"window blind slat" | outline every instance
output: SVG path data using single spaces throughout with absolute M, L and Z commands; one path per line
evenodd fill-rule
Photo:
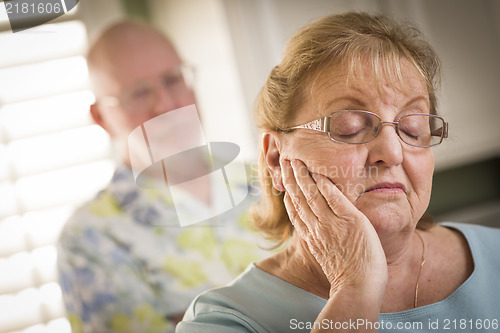
M 57 253 L 54 246 L 46 246 L 35 249 L 30 252 L 25 251 L 17 253 L 9 258 L 0 258 L 0 270 L 3 274 L 0 274 L 0 294 L 15 294 L 34 286 L 40 286 L 57 281 L 56 261 L 57 257 Z M 57 293 L 53 296 L 48 297 L 46 291 L 44 300 L 49 301 L 56 301 L 61 297 Z M 54 290 L 54 286 L 49 290 Z M 55 286 L 59 288 L 56 282 Z
M 97 124 L 84 127 L 26 139 L 15 141 L 9 144 L 7 148 L 13 171 L 17 177 L 22 177 L 28 175 L 57 169 L 78 164 L 105 158 L 109 156 L 110 146 L 109 137 Z
M 24 211 L 37 210 L 68 204 L 80 203 L 94 196 L 97 191 L 104 187 L 111 177 L 114 167 L 114 163 L 108 160 L 105 160 L 74 167 L 22 178 L 15 183 L 16 194 L 19 199 L 20 205 Z
M 39 63 L 2 69 L 0 71 L 0 101 L 5 104 L 12 103 L 29 99 L 41 98 L 56 95 L 65 92 L 69 92 L 83 89 L 88 86 L 87 78 L 88 74 L 86 64 L 82 56 L 46 61 Z
M 6 146 L 2 144 L 0 144 L 0 181 L 6 180 L 10 175 L 9 172 L 9 166 L 7 157 Z
M 6 217 L 10 215 L 14 215 L 18 213 L 18 207 L 16 198 L 15 189 L 13 185 L 10 181 L 0 182 L 0 200 L 1 204 L 0 207 L 0 217 Z
M 54 24 L 47 24 L 25 31 L 13 34 L 10 30 L 0 34 L 0 45 L 2 45 L 2 51 L 0 54 L 0 68 L 5 67 L 10 67 L 33 62 L 77 55 L 82 54 L 86 46 L 86 32 L 84 24 L 78 21 L 71 21 L 67 22 Z
M 54 209 L 39 211 L 34 211 L 26 213 L 22 218 L 27 242 L 32 248 L 45 246 L 55 244 L 65 223 L 72 213 L 74 206 L 65 206 Z
M 0 315 L 0 332 L 6 332 L 19 329 L 42 322 L 43 320 L 40 309 L 40 293 L 34 288 L 30 288 L 14 295 L 0 295 Z
M 17 252 L 22 251 L 26 249 L 25 238 L 25 230 L 23 226 L 22 220 L 20 216 L 11 216 L 0 220 L 0 257 L 6 257 L 11 255 Z M 2 287 L 0 283 L 0 288 Z
M 4 137 L 4 141 L 12 141 L 25 138 L 88 125 L 92 124 L 89 112 L 89 106 L 94 100 L 93 94 L 86 90 L 70 93 L 57 95 L 52 97 L 17 103 L 7 105 L 0 109 L 0 125 Z
M 54 281 L 37 288 L 28 288 L 16 294 L 0 295 L 0 327 L 0 332 L 10 332 L 15 331 L 24 332 L 38 332 L 38 331 L 54 333 L 55 332 L 66 332 L 69 325 L 66 319 L 61 319 L 65 314 L 60 288 Z M 57 331 L 52 329 L 60 327 L 64 331 Z M 48 322 L 48 325 L 39 324 Z

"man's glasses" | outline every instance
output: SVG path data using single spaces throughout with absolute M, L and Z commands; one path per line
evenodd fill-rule
M 154 79 L 146 80 L 135 83 L 123 90 L 120 96 L 104 96 L 99 98 L 98 102 L 108 106 L 116 107 L 119 106 L 130 112 L 139 112 L 149 110 L 153 105 L 157 96 L 158 89 L 163 89 L 169 93 L 173 98 L 177 98 L 187 93 L 191 88 L 194 77 L 193 69 L 189 66 L 185 65 L 181 65 L 168 72 L 165 73 Z
M 394 125 L 397 134 L 405 144 L 417 147 L 431 147 L 440 144 L 444 138 L 448 137 L 448 124 L 442 117 L 430 114 L 410 114 L 403 116 L 396 121 L 390 122 L 383 122 L 378 115 L 371 112 L 358 110 L 342 110 L 331 113 L 331 115 L 314 120 L 308 123 L 290 128 L 290 130 L 299 129 L 308 129 L 327 133 L 332 141 L 350 144 L 361 144 L 370 142 L 377 136 L 383 124 L 387 124 Z

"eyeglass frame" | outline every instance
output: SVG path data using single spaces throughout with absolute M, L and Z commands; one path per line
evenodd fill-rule
M 193 66 L 188 64 L 182 63 L 172 69 L 169 73 L 173 73 L 175 71 L 179 71 L 183 79 L 185 84 L 188 89 L 192 89 L 195 74 L 195 70 Z M 125 110 L 129 110 L 125 106 L 121 105 L 121 100 L 124 93 L 123 91 L 119 96 L 107 95 L 97 98 L 97 104 L 103 104 L 107 106 L 114 107 L 121 107 Z M 153 80 L 158 80 L 158 77 L 153 79 L 151 78 L 139 81 L 134 84 L 141 82 L 150 82 Z M 164 74 L 160 75 L 163 76 Z
M 425 113 L 421 113 L 407 114 L 400 117 L 395 121 L 384 121 L 376 114 L 372 112 L 363 110 L 338 110 L 331 113 L 330 115 L 316 119 L 305 124 L 295 126 L 283 131 L 284 132 L 288 132 L 297 129 L 307 129 L 327 133 L 330 140 L 337 143 L 350 144 L 364 144 L 373 141 L 378 136 L 383 124 L 390 124 L 394 126 L 396 133 L 402 142 L 411 146 L 422 148 L 429 148 L 441 144 L 443 140 L 448 137 L 448 122 L 445 121 L 443 117 L 436 115 Z M 360 112 L 372 115 L 379 119 L 378 129 L 374 136 L 370 140 L 362 142 L 354 142 L 356 143 L 339 141 L 331 137 L 330 130 L 330 122 L 333 114 L 339 112 L 344 112 L 346 111 L 351 111 Z M 443 122 L 442 132 L 438 143 L 426 146 L 415 145 L 407 142 L 401 137 L 398 126 L 400 120 L 406 117 L 417 115 L 421 115 L 439 119 Z

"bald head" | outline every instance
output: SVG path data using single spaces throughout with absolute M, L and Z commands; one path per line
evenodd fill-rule
M 124 21 L 107 28 L 91 46 L 88 52 L 87 58 L 92 89 L 97 100 L 90 108 L 91 115 L 95 122 L 111 135 L 119 145 L 123 154 L 124 162 L 128 163 L 128 155 L 127 143 L 130 132 L 143 123 L 161 114 L 195 103 L 194 93 L 185 83 L 184 79 L 178 80 L 178 73 L 182 63 L 171 42 L 160 31 L 141 23 Z M 105 103 L 106 97 L 118 97 L 118 103 Z
M 106 29 L 90 47 L 87 56 L 87 60 L 92 87 L 97 97 L 105 95 L 116 95 L 123 87 L 140 79 L 155 76 L 161 71 L 179 65 L 181 61 L 174 47 L 167 37 L 159 31 L 152 27 L 142 23 L 131 21 L 124 21 L 115 24 Z

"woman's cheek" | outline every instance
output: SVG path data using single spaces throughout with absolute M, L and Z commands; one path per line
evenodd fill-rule
M 363 192 L 366 183 L 367 173 L 365 169 L 366 159 L 366 153 L 358 147 L 342 146 L 337 149 L 333 148 L 331 142 L 308 142 L 311 140 L 294 140 L 287 143 L 290 149 L 282 150 L 281 159 L 300 159 L 307 166 L 308 172 L 320 174 L 325 176 L 331 180 L 347 197 L 352 203 L 356 200 L 359 194 Z
M 358 160 L 347 156 L 337 155 L 337 157 L 344 157 L 335 159 L 331 158 L 325 159 L 326 158 L 304 161 L 311 173 L 312 172 L 321 174 L 329 178 L 352 203 L 356 200 L 360 193 L 364 192 L 366 181 L 366 172 L 363 164 L 360 164 Z
M 405 169 L 408 177 L 410 181 L 417 196 L 423 201 L 429 201 L 432 187 L 432 181 L 434 169 L 434 156 L 432 151 L 426 151 L 424 156 L 409 156 L 414 158 L 408 158 L 405 164 Z

